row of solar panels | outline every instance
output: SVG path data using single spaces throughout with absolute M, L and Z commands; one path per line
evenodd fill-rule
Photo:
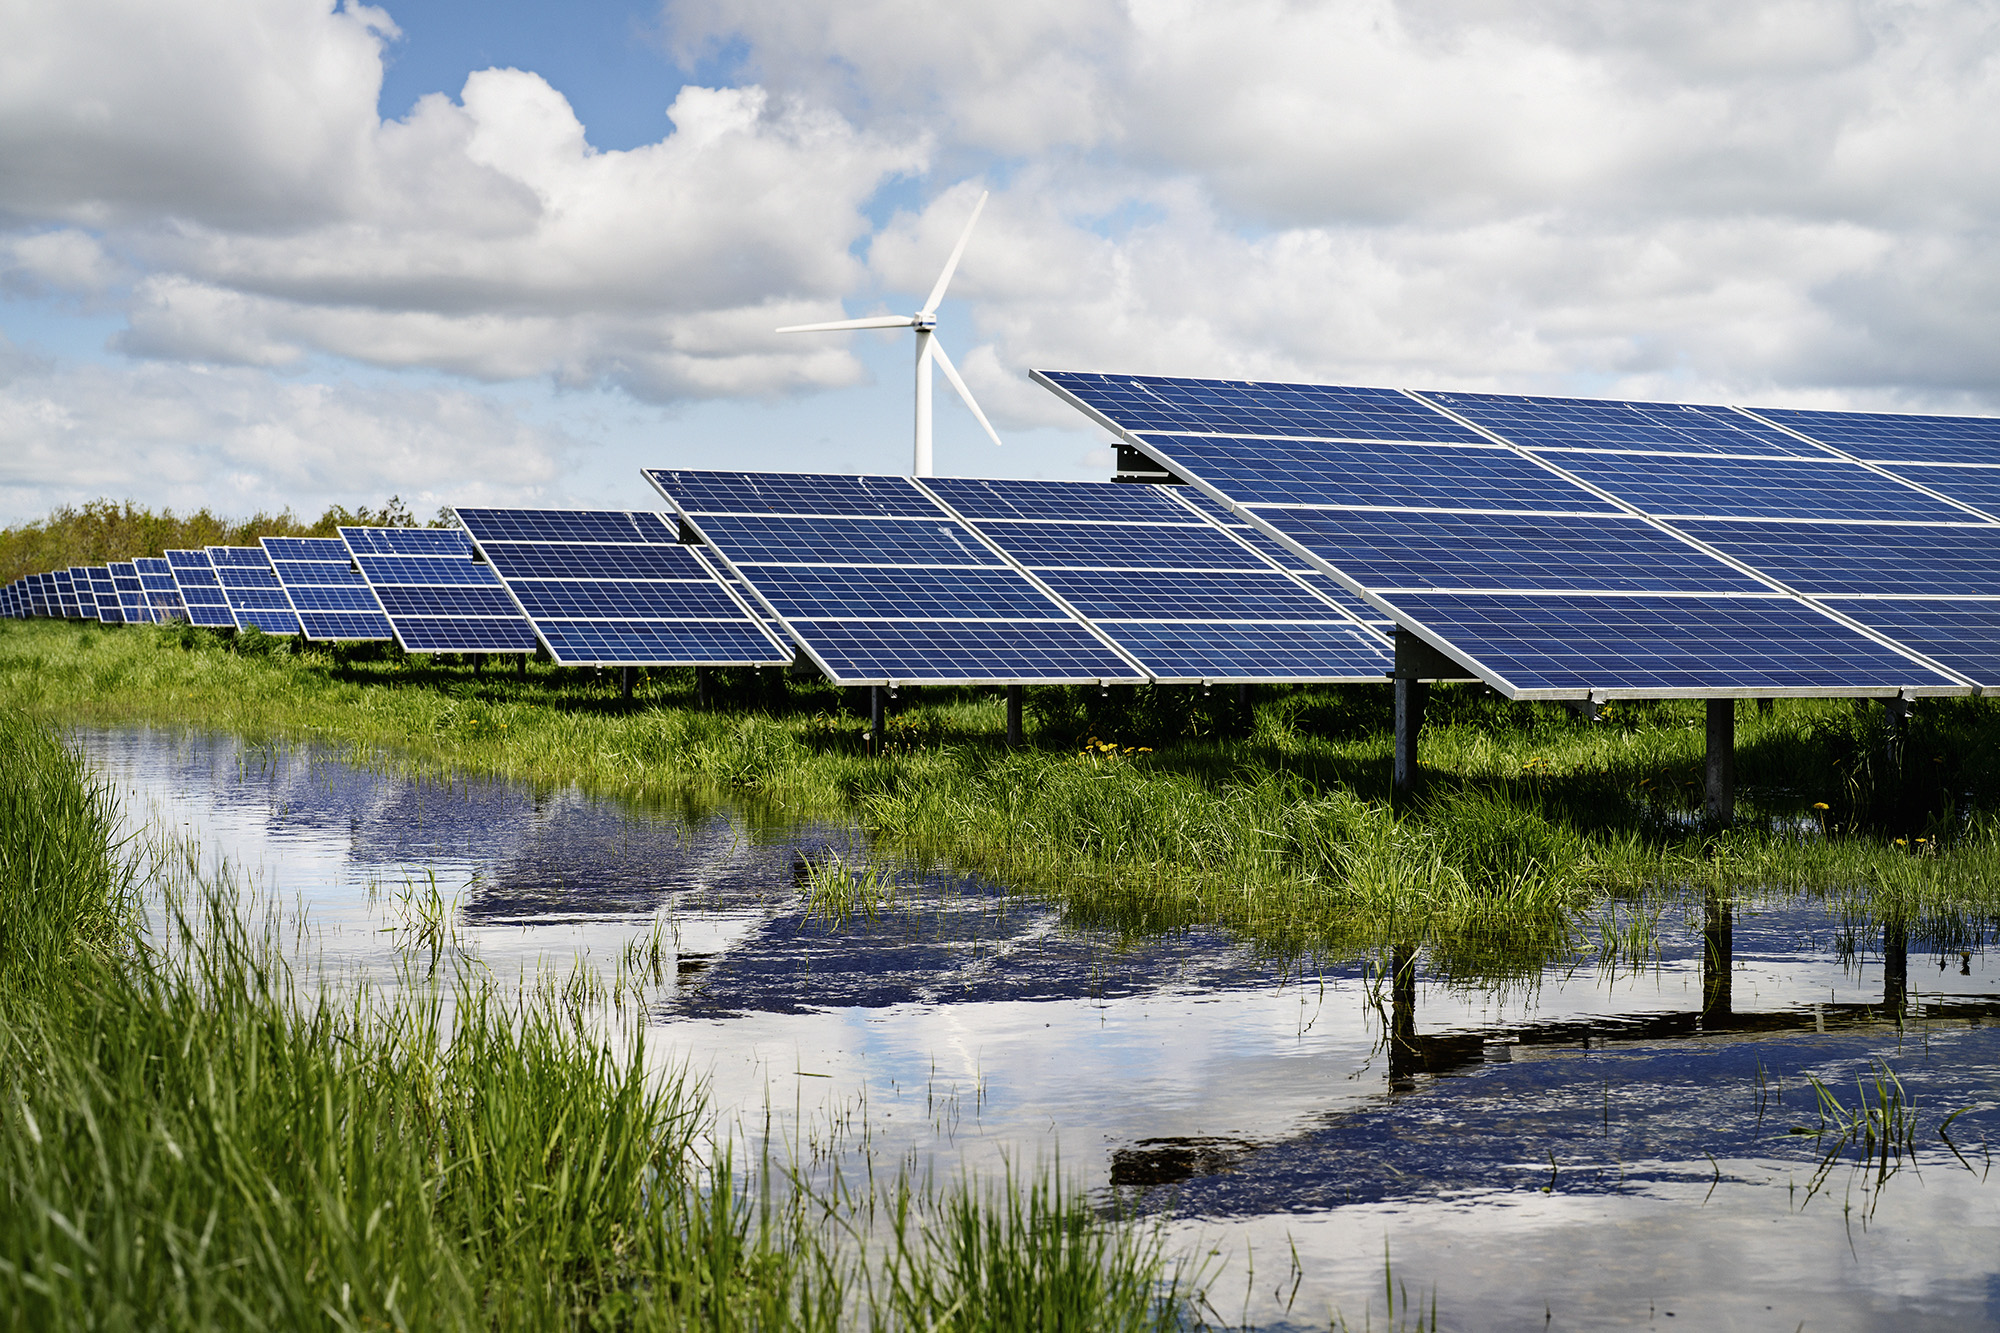
M 1095 484 L 695 472 L 649 473 L 675 505 L 677 522 L 654 512 L 458 509 L 463 530 L 341 528 L 339 538 L 263 538 L 260 546 L 169 552 L 167 558 L 33 576 L 7 589 L 9 613 L 258 628 L 318 640 L 394 639 L 411 652 L 520 652 L 541 646 L 564 665 L 786 665 L 803 653 L 837 684 L 1299 680 L 1380 680 L 1390 667 L 1385 627 L 1366 623 L 1359 604 L 1218 508 L 1173 489 Z M 132 585 L 126 598 L 90 594 L 125 577 Z
M 1038 372 L 1035 377 L 1121 437 L 1131 474 L 1188 483 L 1167 486 L 649 470 L 671 513 L 460 509 L 464 531 L 343 528 L 340 539 L 280 539 L 80 573 L 102 606 L 97 575 L 108 574 L 118 615 L 176 614 L 328 638 L 394 637 L 411 651 L 512 652 L 541 645 L 565 664 L 773 664 L 804 654 L 837 684 L 1381 680 L 1393 667 L 1388 628 L 1404 628 L 1513 698 L 1961 694 L 2000 685 L 2000 421 Z M 73 570 L 9 589 L 10 608 L 86 615 Z

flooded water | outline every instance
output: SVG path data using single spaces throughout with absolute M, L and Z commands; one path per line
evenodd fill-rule
M 743 1143 L 768 1134 L 798 1159 L 905 1161 L 942 1173 L 1056 1161 L 1106 1200 L 1166 1218 L 1172 1247 L 1202 1264 L 1211 1322 L 1267 1327 L 1414 1326 L 1434 1308 L 1443 1327 L 2000 1328 L 2000 1178 L 1990 1177 L 1989 1142 L 2000 1141 L 2000 969 L 1977 941 L 1934 942 L 1851 928 L 1810 902 L 1702 909 L 1663 921 L 1658 957 L 1640 970 L 1566 964 L 1493 988 L 1435 979 L 1422 955 L 1298 971 L 1215 933 L 1135 940 L 1066 927 L 1057 910 L 971 877 L 901 875 L 877 913 L 836 925 L 805 913 L 805 864 L 865 853 L 844 827 L 753 828 L 740 815 L 636 810 L 565 791 L 474 781 L 438 786 L 356 769 L 315 752 L 123 729 L 79 738 L 134 811 L 227 857 L 268 898 L 308 909 L 313 966 L 390 973 L 396 927 L 433 884 L 454 906 L 459 938 L 498 973 L 614 967 L 628 946 L 658 939 L 664 959 L 647 1009 L 649 1050 L 701 1073 Z

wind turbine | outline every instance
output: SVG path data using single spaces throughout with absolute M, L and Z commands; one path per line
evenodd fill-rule
M 915 411 L 913 475 L 923 477 L 933 476 L 932 380 L 931 367 L 935 362 L 996 445 L 1003 443 L 941 346 L 935 339 L 936 313 L 989 194 L 983 191 L 970 218 L 922 309 L 910 316 L 884 316 L 783 327 L 777 333 L 859 330 L 908 327 L 915 330 Z

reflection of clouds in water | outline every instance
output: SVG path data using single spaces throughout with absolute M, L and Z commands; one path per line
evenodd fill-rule
M 378 965 L 390 955 L 367 886 L 434 874 L 459 899 L 461 935 L 495 972 L 614 962 L 658 914 L 671 923 L 670 981 L 651 1000 L 648 1052 L 708 1077 L 724 1123 L 800 1145 L 860 1104 L 875 1152 L 948 1172 L 1054 1159 L 1098 1189 L 1113 1178 L 1167 1185 L 1225 1252 L 1257 1241 L 1260 1273 L 1283 1268 L 1292 1239 L 1310 1272 L 1303 1305 L 1339 1303 L 1352 1321 L 1381 1280 L 1380 1241 L 1391 1234 L 1397 1269 L 1499 1327 L 1543 1300 L 1611 1319 L 1634 1314 L 1660 1290 L 1701 1291 L 1690 1311 L 1760 1308 L 1756 1286 L 1772 1270 L 1816 1275 L 1812 1294 L 1785 1278 L 1794 1309 L 1837 1327 L 1842 1304 L 1879 1313 L 1896 1283 L 1935 1301 L 1947 1322 L 1979 1322 L 1966 1297 L 1993 1265 L 1888 1267 L 1884 1256 L 1952 1252 L 1961 1234 L 2000 1236 L 2000 1182 L 1981 1195 L 1927 1166 L 1924 1188 L 1957 1232 L 1941 1238 L 1895 1182 L 1853 1256 L 1829 1209 L 1797 1215 L 1776 1180 L 1800 1169 L 1810 1143 L 1769 1141 L 1803 1106 L 1805 1068 L 1848 1088 L 1876 1054 L 1892 1061 L 1932 1120 L 1961 1103 L 1983 1106 L 1959 1125 L 1976 1142 L 2000 1099 L 2000 1029 L 1946 1024 L 1939 1007 L 1993 991 L 1989 957 L 1912 945 L 1908 973 L 1933 1017 L 1875 1023 L 1887 976 L 1876 936 L 1852 937 L 1817 904 L 1738 909 L 1733 923 L 1729 1023 L 1704 1010 L 1702 922 L 1664 919 L 1658 957 L 1639 970 L 1568 966 L 1503 991 L 1418 978 L 1407 1017 L 1421 1050 L 1396 1079 L 1380 1038 L 1393 1006 L 1355 961 L 1291 971 L 1214 931 L 1134 939 L 1065 927 L 1057 910 L 972 876 L 902 876 L 878 913 L 836 924 L 806 915 L 799 859 L 858 852 L 844 828 L 753 829 L 732 811 L 642 810 L 579 793 L 480 780 L 425 782 L 353 768 L 316 750 L 119 730 L 84 734 L 86 751 L 127 790 L 284 895 L 303 898 L 340 959 Z M 1670 1251 L 1698 1213 L 1739 1249 Z M 1784 1072 L 1784 1108 L 1754 1118 L 1757 1068 Z M 1592 1255 L 1621 1276 L 1524 1259 L 1522 1247 Z M 1283 1293 L 1256 1293 L 1251 1314 L 1264 1326 L 1284 1323 Z M 1709 1200 L 1710 1154 L 1743 1160 Z M 1560 1162 L 1557 1193 L 1542 1196 L 1551 1150 Z

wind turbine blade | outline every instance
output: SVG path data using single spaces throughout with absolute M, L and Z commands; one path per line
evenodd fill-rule
M 994 428 L 976 402 L 968 388 L 934 336 L 929 345 L 928 353 L 942 371 L 989 436 L 997 446 L 1004 447 L 1003 443 Z
M 943 297 L 990 192 L 983 191 L 973 212 L 922 310 L 925 315 L 934 314 Z
M 781 327 L 775 332 L 784 333 L 822 331 L 833 331 L 912 327 L 915 322 L 911 316 L 879 316 L 859 319 Z

